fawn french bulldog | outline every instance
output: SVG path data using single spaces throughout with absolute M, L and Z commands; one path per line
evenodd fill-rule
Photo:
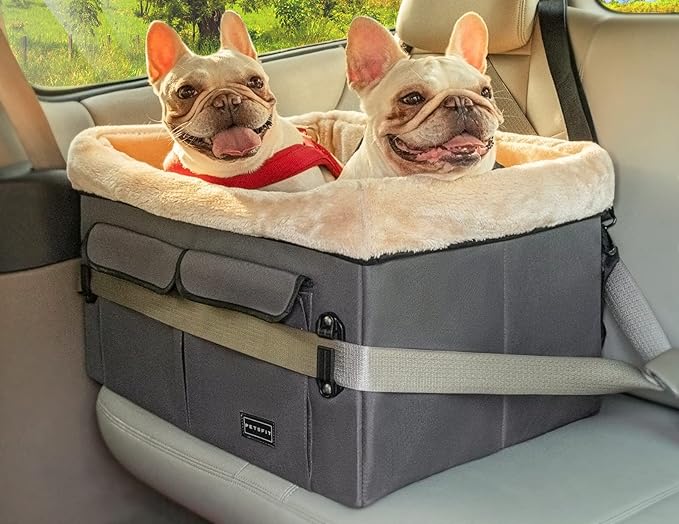
M 276 99 L 270 89 L 267 75 L 257 59 L 257 54 L 244 23 L 237 13 L 227 10 L 222 17 L 220 31 L 221 49 L 210 56 L 199 56 L 190 51 L 175 31 L 165 23 L 158 21 L 152 22 L 147 33 L 146 50 L 148 78 L 161 102 L 164 122 L 174 141 L 173 148 L 164 163 L 165 170 L 193 176 L 224 186 L 285 191 L 297 191 L 310 189 L 335 179 L 342 167 L 326 151 L 306 139 L 294 125 L 277 114 Z M 292 172 L 296 165 L 298 172 Z
M 348 33 L 347 56 L 347 74 L 349 85 L 359 95 L 361 106 L 367 117 L 367 126 L 361 146 L 345 166 L 343 178 L 384 177 L 424 174 L 443 179 L 454 179 L 466 175 L 491 171 L 495 162 L 494 135 L 504 119 L 494 100 L 489 78 L 485 75 L 488 44 L 488 32 L 483 18 L 471 12 L 462 16 L 455 25 L 444 56 L 430 56 L 410 60 L 389 32 L 377 22 L 367 17 L 359 17 L 352 22 Z

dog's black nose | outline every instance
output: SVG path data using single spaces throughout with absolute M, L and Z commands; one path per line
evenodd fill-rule
M 215 97 L 212 102 L 213 107 L 218 109 L 235 108 L 241 104 L 242 100 L 241 96 L 233 93 L 228 93 L 226 94 L 221 94 Z
M 446 98 L 443 103 L 443 106 L 447 108 L 454 108 L 458 110 L 465 110 L 475 104 L 469 97 L 456 95 L 451 95 Z

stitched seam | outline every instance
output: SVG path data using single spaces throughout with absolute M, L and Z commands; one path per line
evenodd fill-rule
M 364 402 L 366 393 L 359 391 L 360 407 L 358 417 L 358 428 L 360 432 L 360 441 L 357 446 L 357 458 L 359 470 L 359 482 L 360 504 L 364 505 L 366 500 L 365 493 L 365 469 L 364 461 L 365 439 L 365 429 Z M 364 344 L 365 330 L 365 315 L 367 295 L 366 294 L 365 282 L 366 268 L 362 266 L 360 279 L 361 291 L 361 327 L 360 340 Z
M 297 487 L 297 486 L 293 484 L 287 488 L 285 492 L 281 495 L 280 500 L 281 502 L 285 502 L 294 491 L 296 491 Z
M 240 476 L 240 473 L 244 473 L 247 468 L 254 466 L 248 462 L 245 467 L 242 468 L 239 472 L 239 477 L 233 477 L 237 480 L 244 482 L 253 487 L 257 488 L 263 492 L 268 494 L 271 498 L 276 500 L 280 500 L 282 495 L 276 496 L 272 495 L 269 491 L 267 487 L 251 479 L 247 479 Z
M 612 524 L 622 522 L 632 516 L 640 513 L 644 510 L 678 493 L 679 493 L 679 484 L 675 484 L 675 485 L 665 490 L 647 498 L 621 512 L 618 513 L 607 519 L 599 522 L 601 524 Z
M 234 475 L 234 477 L 239 477 L 239 476 L 242 472 L 249 464 L 250 463 L 246 462 L 245 463 Z
M 161 442 L 140 430 L 129 425 L 120 419 L 101 403 L 98 403 L 98 407 L 100 407 L 104 414 L 111 422 L 130 435 L 167 453 L 181 460 L 197 467 L 205 471 L 212 470 L 217 475 L 224 478 L 235 478 L 235 475 L 231 473 L 198 461 L 176 449 Z M 244 466 L 239 470 L 238 474 L 246 467 Z
M 525 4 L 525 0 L 521 0 L 521 1 L 518 7 L 517 22 L 517 30 L 518 40 L 521 44 L 523 41 L 523 27 Z
M 303 396 L 305 412 L 303 419 L 304 419 L 304 437 L 306 441 L 305 443 L 306 473 L 306 477 L 307 483 L 306 487 L 310 489 L 311 485 L 311 437 L 310 424 L 309 379 L 305 377 L 303 382 L 304 386 L 304 398 Z
M 99 344 L 99 351 L 103 378 L 103 382 L 106 383 L 107 376 L 105 359 L 103 342 L 102 331 L 102 317 L 103 313 L 101 305 L 101 297 L 96 301 L 97 315 L 97 336 Z
M 507 317 L 507 280 L 506 276 L 507 270 L 507 249 L 506 244 L 503 244 L 503 354 L 507 353 L 508 338 Z M 506 444 L 506 433 L 507 411 L 507 395 L 502 395 L 502 408 L 501 431 L 501 448 L 504 448 Z
M 97 404 L 101 409 L 105 417 L 120 430 L 142 443 L 149 445 L 169 455 L 214 477 L 235 485 L 257 496 L 261 496 L 280 506 L 280 500 L 269 493 L 265 488 L 254 482 L 233 476 L 227 472 L 204 463 L 185 454 L 176 449 L 161 442 L 140 430 L 128 425 L 112 413 L 99 401 Z M 314 523 L 319 521 L 319 517 L 305 511 L 299 507 L 287 504 L 286 506 L 295 510 L 301 518 L 309 522 Z M 249 464 L 244 465 L 238 473 L 242 472 Z
M 516 26 L 516 30 L 519 43 L 522 39 L 521 24 L 522 26 L 522 11 L 524 0 L 521 0 L 518 6 Z
M 191 431 L 191 417 L 190 413 L 189 392 L 187 376 L 186 363 L 186 345 L 185 340 L 186 334 L 184 331 L 178 330 L 180 337 L 180 344 L 182 364 L 182 374 L 184 390 L 184 403 L 186 411 L 186 417 L 187 431 Z

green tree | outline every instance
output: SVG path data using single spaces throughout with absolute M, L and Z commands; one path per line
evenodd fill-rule
M 136 14 L 139 17 L 144 18 L 148 17 L 149 14 L 152 7 L 152 0 L 138 0 L 138 10 Z
M 297 30 L 310 21 L 317 13 L 313 12 L 321 5 L 317 1 L 309 0 L 273 0 L 273 4 L 277 20 L 283 28 L 293 31 Z
M 197 38 L 210 40 L 218 39 L 220 19 L 225 7 L 225 0 L 139 0 L 139 10 L 137 14 L 147 19 L 162 19 L 180 31 L 187 29 L 193 41 Z M 147 1 L 150 7 L 145 8 Z
M 86 31 L 93 35 L 96 28 L 101 25 L 99 17 L 102 13 L 102 9 L 101 0 L 69 0 L 67 9 L 70 20 L 71 26 L 75 31 Z

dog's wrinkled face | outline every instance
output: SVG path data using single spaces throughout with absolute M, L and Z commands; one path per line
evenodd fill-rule
M 221 50 L 210 56 L 196 56 L 185 46 L 175 31 L 162 22 L 152 22 L 147 37 L 147 66 L 150 80 L 163 105 L 163 120 L 177 143 L 212 159 L 234 161 L 256 155 L 273 124 L 275 99 L 269 88 L 268 78 L 259 62 L 246 28 L 237 13 L 227 11 L 221 19 Z
M 494 136 L 503 118 L 494 100 L 489 78 L 485 75 L 487 47 L 487 29 L 482 19 L 474 13 L 467 13 L 456 24 L 445 56 L 409 60 L 389 33 L 375 21 L 367 18 L 356 19 L 350 28 L 347 48 L 348 76 L 350 84 L 359 94 L 362 106 L 369 118 L 374 143 L 397 176 L 424 173 L 439 175 L 464 174 L 470 171 L 490 170 L 494 161 Z

